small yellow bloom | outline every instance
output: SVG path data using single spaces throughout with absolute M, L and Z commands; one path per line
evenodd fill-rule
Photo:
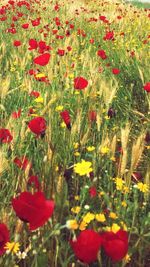
M 124 201 L 121 202 L 121 203 L 123 207 L 127 207 L 127 203 Z
M 93 168 L 91 167 L 92 163 L 84 160 L 82 158 L 81 162 L 75 164 L 74 167 L 74 172 L 80 175 L 81 176 L 88 175 L 91 171 L 92 173 Z
M 37 103 L 42 103 L 43 105 L 44 101 L 43 97 L 39 97 L 41 96 L 38 97 L 33 101 Z
M 122 178 L 116 177 L 115 179 L 116 189 L 121 191 L 123 188 L 124 180 L 123 182 Z
M 112 156 L 110 159 L 111 160 L 115 162 L 116 160 L 116 158 Z
M 55 110 L 56 111 L 62 111 L 64 107 L 61 105 L 60 105 L 56 107 Z
M 43 73 L 39 73 L 34 76 L 37 78 L 41 78 L 45 77 L 45 74 Z
M 123 228 L 123 230 L 127 231 L 127 226 L 122 220 L 120 223 Z
M 78 201 L 80 198 L 81 197 L 77 195 L 73 198 Z
M 89 146 L 88 148 L 87 146 L 87 151 L 90 152 L 94 151 L 95 149 L 95 147 L 93 146 Z
M 110 211 L 109 216 L 111 219 L 117 219 L 119 217 L 115 214 L 117 213 L 111 212 Z
M 104 214 L 102 213 L 98 214 L 97 215 L 96 213 L 95 218 L 98 222 L 105 222 L 106 220 L 106 218 Z
M 76 220 L 68 220 L 66 223 L 66 227 L 69 229 L 74 230 L 78 229 L 79 226 Z
M 125 263 L 129 263 L 131 260 L 131 258 L 129 254 L 126 254 L 126 255 L 123 260 L 124 260 Z
M 19 250 L 20 244 L 17 242 L 7 242 L 4 248 L 8 251 L 9 254 L 10 252 L 14 254 L 16 254 Z
M 66 128 L 66 126 L 65 122 L 62 122 L 61 125 L 62 128 Z
M 79 229 L 80 230 L 82 231 L 86 229 L 87 225 L 88 224 L 84 221 L 83 220 L 80 224 Z
M 100 150 L 101 153 L 104 154 L 108 154 L 110 150 L 109 148 L 105 146 L 106 147 L 102 147 Z
M 88 224 L 89 223 L 93 220 L 94 220 L 95 216 L 93 213 L 88 212 L 84 217 L 83 215 L 83 221 Z
M 141 191 L 139 192 L 147 193 L 149 191 L 148 188 L 147 184 L 145 184 L 141 182 L 140 182 L 137 184 L 137 188 Z
M 79 143 L 77 142 L 75 143 L 73 143 L 74 150 L 75 148 L 76 150 L 79 146 Z
M 120 226 L 118 224 L 114 223 L 113 224 L 111 228 L 111 231 L 114 233 L 118 232 L 120 230 Z
M 75 95 L 79 95 L 81 93 L 79 91 L 75 91 L 74 93 Z
M 80 156 L 80 154 L 77 150 L 75 153 L 74 151 L 74 156 L 78 156 L 76 157 Z
M 81 208 L 80 206 L 74 206 L 76 207 L 72 207 L 71 210 L 73 213 L 78 214 L 80 212 Z

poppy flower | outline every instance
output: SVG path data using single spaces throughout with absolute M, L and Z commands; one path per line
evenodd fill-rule
M 116 262 L 120 261 L 126 256 L 128 249 L 128 236 L 127 232 L 123 230 L 120 230 L 115 233 L 113 232 L 106 232 L 101 234 L 102 240 L 102 245 L 106 254 L 112 259 L 112 261 Z
M 93 186 L 89 188 L 89 193 L 91 198 L 95 197 L 97 195 L 97 191 L 95 186 Z
M 114 40 L 114 32 L 112 31 L 110 31 L 106 33 L 103 39 L 106 40 Z
M 76 77 L 74 80 L 74 88 L 79 90 L 83 90 L 84 89 L 88 86 L 88 82 L 85 78 L 81 77 Z
M 16 112 L 17 111 L 13 112 L 12 112 L 11 116 L 12 114 L 12 118 L 16 119 L 20 118 L 21 114 L 21 109 L 20 109 Z
M 31 166 L 32 166 L 30 161 L 29 161 L 27 157 L 23 156 L 21 158 L 15 157 L 14 162 L 18 168 L 20 168 L 22 170 L 26 170 L 27 167 L 31 168 Z
M 17 40 L 15 40 L 13 44 L 15 47 L 19 47 L 21 45 L 21 41 Z
M 28 29 L 29 27 L 29 23 L 26 23 L 22 25 L 23 30 L 24 29 Z
M 46 199 L 43 192 L 39 191 L 33 194 L 29 192 L 23 192 L 17 197 L 12 199 L 12 206 L 17 216 L 23 221 L 29 223 L 29 229 L 32 231 L 44 225 L 52 215 L 54 210 L 54 201 Z
M 42 18 L 38 18 L 36 19 L 31 21 L 32 25 L 33 27 L 34 25 L 34 27 L 39 25 L 40 23 L 40 19 Z
M 65 52 L 66 51 L 62 49 L 58 49 L 57 54 L 60 56 L 64 56 Z
M 107 56 L 104 50 L 98 50 L 97 54 L 100 58 L 101 56 L 101 59 L 105 60 L 107 57 Z
M 37 41 L 34 39 L 30 39 L 29 42 L 29 46 L 31 47 L 27 48 L 30 50 L 37 49 L 38 45 Z
M 150 90 L 150 82 L 147 82 L 143 87 L 145 91 L 147 91 L 149 94 Z
M 1 128 L 0 131 L 0 143 L 10 143 L 11 142 L 13 138 L 9 130 L 7 129 Z
M 69 112 L 66 110 L 65 110 L 61 112 L 60 115 L 61 117 L 65 123 L 68 129 L 71 129 L 71 125 Z
M 81 231 L 76 240 L 71 240 L 70 243 L 73 250 L 77 258 L 85 263 L 89 264 L 97 260 L 97 257 L 99 249 L 100 249 L 102 240 L 100 235 L 94 231 L 90 229 L 88 229 Z
M 28 126 L 31 131 L 37 135 L 41 135 L 41 134 L 45 133 L 46 129 L 46 120 L 42 117 L 37 117 L 33 118 L 33 119 L 29 121 Z
M 114 75 L 118 75 L 120 72 L 120 70 L 116 68 L 114 68 L 113 67 L 112 72 Z
M 50 54 L 48 53 L 44 53 L 46 54 L 43 54 L 35 58 L 33 59 L 35 60 L 33 60 L 35 64 L 37 64 L 41 66 L 43 66 L 47 65 L 50 59 Z
M 91 122 L 92 122 L 96 121 L 97 117 L 97 115 L 96 111 L 92 110 L 90 111 L 89 112 L 88 117 Z
M 5 247 L 5 245 L 8 241 L 9 243 L 9 237 L 10 239 L 9 235 L 9 231 L 6 225 L 2 223 L 0 225 L 0 256 L 4 254 L 6 250 Z
M 41 94 L 37 91 L 32 91 L 30 94 L 30 96 L 32 96 L 36 98 L 38 98 L 40 95 Z

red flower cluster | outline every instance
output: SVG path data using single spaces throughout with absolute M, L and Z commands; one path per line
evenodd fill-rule
M 107 232 L 100 234 L 99 234 L 94 231 L 90 229 L 86 229 L 88 230 L 83 230 L 78 236 L 76 240 L 74 240 L 70 241 L 70 244 L 77 258 L 85 263 L 89 264 L 97 260 L 98 251 L 99 251 L 102 246 L 107 256 L 110 257 L 113 262 L 117 262 L 122 260 L 126 255 L 128 250 L 128 235 L 126 231 L 120 230 L 116 233 L 111 232 Z
M 36 64 L 42 66 L 44 66 L 48 64 L 50 59 L 50 54 L 48 53 L 44 53 L 46 54 L 43 54 L 33 59 L 35 60 L 33 60 L 34 64 Z
M 44 225 L 52 215 L 54 210 L 54 201 L 50 200 L 47 200 L 44 195 L 43 192 L 39 191 L 33 194 L 29 192 L 23 192 L 17 197 L 12 199 L 12 206 L 17 216 L 23 221 L 27 223 L 29 223 L 29 229 L 32 231 Z

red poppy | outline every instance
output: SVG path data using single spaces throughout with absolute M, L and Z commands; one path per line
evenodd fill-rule
M 1 128 L 0 131 L 0 143 L 10 143 L 11 142 L 13 138 L 9 130 L 7 129 Z
M 81 77 L 76 77 L 74 80 L 74 88 L 79 90 L 83 90 L 84 89 L 88 86 L 88 82 L 85 78 Z
M 28 29 L 29 27 L 29 23 L 26 23 L 22 25 L 23 30 L 24 29 Z
M 17 40 L 15 40 L 13 44 L 16 48 L 17 47 L 21 45 L 21 41 Z
M 47 65 L 50 59 L 50 54 L 49 53 L 45 53 L 45 54 L 39 56 L 35 58 L 34 59 L 34 63 L 40 65 L 40 66 L 44 66 Z
M 149 94 L 150 90 L 150 82 L 147 82 L 143 87 L 145 91 L 147 91 Z
M 66 110 L 65 110 L 61 112 L 60 115 L 61 117 L 65 123 L 68 129 L 71 129 L 71 125 L 69 112 Z
M 45 133 L 46 129 L 46 120 L 42 117 L 37 117 L 33 118 L 33 119 L 29 121 L 28 126 L 31 131 L 37 135 L 41 135 Z
M 88 116 L 90 121 L 92 122 L 96 121 L 97 115 L 96 111 L 93 110 L 89 111 L 89 112 Z
M 62 49 L 58 49 L 57 54 L 60 56 L 64 56 L 65 52 L 66 51 Z
M 31 21 L 32 25 L 33 27 L 34 25 L 34 27 L 39 25 L 40 23 L 40 19 L 42 18 L 38 18 L 36 19 Z
M 36 98 L 38 98 L 40 95 L 41 94 L 37 91 L 32 91 L 30 94 L 30 96 L 32 96 Z
M 120 72 L 120 70 L 116 68 L 114 68 L 113 70 L 112 68 L 112 72 L 114 75 L 118 75 Z
M 95 187 L 96 186 L 93 186 L 89 188 L 89 193 L 91 198 L 95 197 L 97 195 L 97 191 Z
M 119 231 L 115 233 L 111 232 L 106 232 L 102 234 L 101 235 L 102 239 L 103 239 L 102 243 L 103 249 L 104 247 L 105 253 L 113 260 L 111 261 L 117 262 L 122 260 L 126 255 L 128 251 L 128 236 L 127 232 L 123 230 L 119 230 Z
M 27 48 L 30 50 L 37 49 L 38 45 L 37 41 L 34 39 L 30 39 L 29 42 L 29 46 L 31 47 Z
M 101 59 L 105 60 L 107 57 L 107 56 L 104 50 L 98 50 L 97 54 L 100 58 L 101 56 Z
M 110 31 L 106 33 L 103 39 L 106 40 L 114 40 L 114 32 L 112 31 Z
M 44 225 L 52 215 L 54 210 L 54 201 L 46 199 L 43 192 L 39 191 L 33 194 L 29 192 L 23 192 L 17 197 L 12 199 L 12 206 L 17 216 L 23 221 L 29 223 L 29 229 L 32 231 Z
M 21 109 L 20 109 L 16 112 L 12 112 L 12 114 L 11 114 L 14 119 L 16 119 L 20 118 L 21 114 Z
M 5 247 L 4 249 L 6 243 L 9 242 L 9 237 L 10 239 L 9 235 L 9 231 L 6 225 L 2 223 L 0 225 L 0 256 L 4 254 L 6 250 Z
M 101 246 L 101 241 L 102 243 L 101 237 L 98 233 L 90 229 L 86 229 L 88 230 L 83 230 L 78 236 L 76 240 L 74 240 L 70 241 L 71 246 L 77 258 L 85 263 L 89 264 L 92 262 L 96 261 L 97 259 L 98 252 Z
M 29 169 L 30 169 L 32 165 L 31 164 L 31 163 L 28 159 L 27 157 L 23 156 L 20 158 L 16 157 L 14 160 L 14 162 L 18 168 L 20 168 L 22 170 L 26 170 L 27 167 L 29 167 Z

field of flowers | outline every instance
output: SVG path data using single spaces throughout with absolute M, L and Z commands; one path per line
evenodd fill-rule
M 16 1 L 1 1 L 0 14 L 0 127 L 0 267 L 78 267 L 82 266 L 99 267 L 150 267 L 150 210 L 149 199 L 150 177 L 150 62 L 150 10 L 136 7 L 118 0 L 100 0 L 82 1 L 70 0 L 58 1 L 38 0 Z

